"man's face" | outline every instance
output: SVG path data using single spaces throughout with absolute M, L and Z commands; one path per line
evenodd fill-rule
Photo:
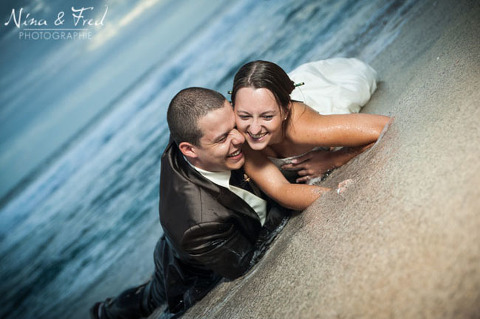
M 195 166 L 205 170 L 214 172 L 218 171 L 233 170 L 241 168 L 245 161 L 241 147 L 245 140 L 243 136 L 237 130 L 235 124 L 235 116 L 232 107 L 229 102 L 225 99 L 224 107 L 210 112 L 205 116 L 198 120 L 198 126 L 204 135 L 200 138 L 199 145 L 195 147 L 197 156 Z

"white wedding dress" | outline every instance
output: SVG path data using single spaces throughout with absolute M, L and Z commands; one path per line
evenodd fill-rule
M 292 81 L 296 83 L 304 83 L 304 85 L 299 86 L 292 92 L 291 96 L 292 100 L 301 101 L 313 108 L 318 112 L 325 115 L 332 114 L 340 114 L 357 113 L 368 101 L 376 89 L 376 74 L 375 70 L 365 63 L 355 58 L 334 58 L 307 63 L 299 66 L 288 74 Z
M 291 80 L 296 84 L 304 83 L 295 88 L 291 95 L 291 100 L 301 101 L 323 115 L 358 113 L 363 106 L 369 101 L 376 88 L 376 71 L 366 63 L 354 58 L 334 58 L 307 63 L 299 66 L 288 74 Z M 305 155 L 301 154 L 296 156 L 285 158 L 269 158 L 282 172 L 290 182 L 295 182 L 297 175 L 295 171 L 282 170 L 280 167 L 285 164 L 290 163 L 292 159 Z M 309 184 L 314 183 L 319 180 L 317 178 L 309 181 Z

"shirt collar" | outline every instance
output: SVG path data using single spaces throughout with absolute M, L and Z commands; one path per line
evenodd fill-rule
M 196 170 L 203 176 L 207 179 L 216 184 L 223 187 L 228 188 L 229 188 L 230 183 L 229 183 L 231 175 L 231 171 L 230 170 L 215 172 L 208 171 L 197 167 L 192 164 L 185 158 L 185 159 L 190 166 Z

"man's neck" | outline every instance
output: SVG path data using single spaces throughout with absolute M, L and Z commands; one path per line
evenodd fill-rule
M 230 190 L 238 196 L 248 204 L 255 212 L 258 216 L 261 224 L 263 226 L 265 222 L 267 212 L 266 208 L 268 203 L 263 199 L 248 191 L 241 188 L 230 185 L 231 170 L 229 170 L 218 172 L 213 172 L 202 169 L 197 167 L 192 164 L 185 158 L 191 167 L 199 172 L 203 176 L 215 184 L 226 188 Z
M 185 159 L 189 165 L 197 171 L 203 176 L 207 179 L 216 184 L 222 186 L 226 188 L 228 188 L 231 174 L 231 171 L 229 170 L 217 172 L 208 171 L 198 167 L 193 164 L 185 157 Z

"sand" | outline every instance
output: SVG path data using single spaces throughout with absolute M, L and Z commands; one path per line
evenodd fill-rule
M 395 118 L 385 135 L 372 149 L 356 158 L 330 176 L 325 185 L 333 186 L 350 177 L 355 182 L 341 196 L 331 191 L 302 213 L 294 217 L 275 241 L 267 254 L 252 271 L 235 281 L 222 283 L 186 313 L 185 318 L 480 318 L 480 1 L 431 1 L 426 2 L 413 19 L 404 26 L 400 35 L 372 64 L 378 72 L 381 81 L 378 90 L 363 112 L 389 115 Z

